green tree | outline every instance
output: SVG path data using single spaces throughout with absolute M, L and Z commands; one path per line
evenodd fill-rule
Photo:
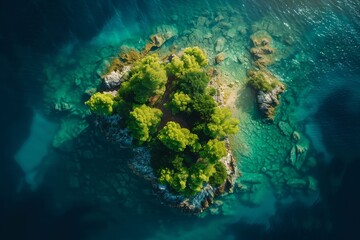
M 183 92 L 192 96 L 196 94 L 204 94 L 207 86 L 210 80 L 209 76 L 204 72 L 200 70 L 197 70 L 193 71 L 189 71 L 185 72 L 183 76 L 181 78 L 177 80 L 176 88 Z
M 199 148 L 198 138 L 196 134 L 192 134 L 189 129 L 185 128 L 181 128 L 180 124 L 177 123 L 172 121 L 169 121 L 163 129 L 159 131 L 158 138 L 165 146 L 171 150 L 178 152 L 184 151 L 187 146 L 190 146 L 191 150 L 195 150 Z
M 134 63 L 129 74 L 129 79 L 120 89 L 120 93 L 126 96 L 133 95 L 134 101 L 138 103 L 146 103 L 151 96 L 158 95 L 162 95 L 165 91 L 165 85 L 167 81 L 167 77 L 166 72 L 164 68 L 160 63 L 159 57 L 155 54 L 149 55 Z
M 159 177 L 158 179 L 160 183 L 169 185 L 169 186 L 177 192 L 183 192 L 186 188 L 187 179 L 189 175 L 188 170 L 182 165 L 182 161 L 181 158 L 175 158 L 175 165 L 176 165 L 175 169 L 166 168 L 160 169 L 159 173 Z
M 184 63 L 177 55 L 173 56 L 170 62 L 166 65 L 166 69 L 168 74 L 174 76 L 178 78 L 180 78 L 185 71 L 184 64 Z
M 226 137 L 227 135 L 234 134 L 239 130 L 238 126 L 239 122 L 238 119 L 234 118 L 231 117 L 231 113 L 230 109 L 226 108 L 216 108 L 215 111 L 211 117 L 211 121 L 207 124 L 207 128 L 206 131 L 209 136 L 213 138 L 221 138 L 219 139 Z
M 216 171 L 213 164 L 211 164 L 205 161 L 201 161 L 192 165 L 189 171 L 189 174 L 188 185 L 192 194 L 199 193 L 202 189 L 203 185 L 209 181 L 209 179 Z
M 222 162 L 218 161 L 215 165 L 214 167 L 215 169 L 215 173 L 209 177 L 209 183 L 213 186 L 217 186 L 215 187 L 222 185 L 225 181 L 227 177 L 227 171 L 225 166 Z
M 104 116 L 111 115 L 113 112 L 113 107 L 115 104 L 114 97 L 110 94 L 102 93 L 98 92 L 91 96 L 91 98 L 87 101 L 84 103 L 89 106 L 91 111 L 96 114 L 99 115 L 106 115 Z
M 226 149 L 225 142 L 217 140 L 218 139 L 211 139 L 204 145 L 200 152 L 200 156 L 205 159 L 207 159 L 210 163 L 214 163 L 223 157 L 226 156 L 227 152 Z
M 151 134 L 155 133 L 156 129 L 161 121 L 162 113 L 160 109 L 154 108 L 149 107 L 143 104 L 143 105 L 134 108 L 130 113 L 128 124 L 128 127 L 132 136 L 136 139 L 141 143 L 150 140 Z
M 208 121 L 214 113 L 217 105 L 213 98 L 211 96 L 203 94 L 196 94 L 193 99 L 192 104 L 192 108 L 194 113 L 198 114 L 198 118 L 199 117 L 203 120 Z
M 208 66 L 208 62 L 207 57 L 204 51 L 203 51 L 198 47 L 188 47 L 190 48 L 186 48 L 185 47 L 184 52 L 180 59 L 178 56 L 173 56 L 170 62 L 166 66 L 167 72 L 171 75 L 176 76 L 174 77 L 180 78 L 187 72 L 189 72 L 200 71 L 202 67 Z
M 184 63 L 185 68 L 191 69 L 192 68 L 197 68 L 204 67 L 208 65 L 208 62 L 207 57 L 204 51 L 203 51 L 198 47 L 189 47 L 184 49 L 184 53 L 182 57 L 182 59 Z
M 175 114 L 179 112 L 188 112 L 190 111 L 190 107 L 191 99 L 189 95 L 182 92 L 176 92 L 173 96 L 171 100 L 170 105 L 172 109 L 173 114 Z

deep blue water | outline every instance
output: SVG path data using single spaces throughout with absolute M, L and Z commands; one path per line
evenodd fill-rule
M 357 239 L 360 209 L 359 173 L 360 163 L 360 3 L 354 0 L 342 1 L 287 1 L 251 0 L 207 1 L 135 1 L 100 0 L 66 1 L 24 1 L 18 0 L 4 4 L 0 10 L 0 65 L 1 73 L 0 92 L 2 107 L 1 119 L 0 184 L 0 239 L 225 239 Z M 175 13 L 182 20 L 184 15 L 199 14 L 204 11 L 214 11 L 221 5 L 240 9 L 246 22 L 250 24 L 265 16 L 286 23 L 297 32 L 301 40 L 290 56 L 270 68 L 284 79 L 289 87 L 289 94 L 295 94 L 296 114 L 299 123 L 312 141 L 314 150 L 324 159 L 314 171 L 319 183 L 320 196 L 316 202 L 310 205 L 296 199 L 289 204 L 276 201 L 274 212 L 258 221 L 245 221 L 240 211 L 234 216 L 208 216 L 202 218 L 180 215 L 175 211 L 159 205 L 155 198 L 142 191 L 129 193 L 130 204 L 124 198 L 113 204 L 101 204 L 78 196 L 77 192 L 63 190 L 62 177 L 63 165 L 72 155 L 50 147 L 51 137 L 62 116 L 50 116 L 46 121 L 40 112 L 44 107 L 44 83 L 42 76 L 45 64 L 52 61 L 67 46 L 77 49 L 86 46 L 120 42 L 132 35 L 146 36 L 151 26 L 162 22 Z M 24 165 L 19 164 L 22 160 L 35 161 L 49 156 L 56 159 L 43 178 L 35 187 L 26 182 L 33 177 L 32 172 L 24 172 Z M 84 141 L 93 136 L 93 130 L 88 130 L 71 143 L 82 152 L 88 147 Z M 130 178 L 129 189 L 150 187 L 136 176 Z M 106 148 L 110 154 L 126 157 L 128 153 Z M 172 19 L 180 28 L 186 28 L 186 23 Z M 94 163 L 102 157 L 95 157 L 88 164 Z M 254 215 L 260 214 L 254 207 Z M 101 144 L 101 140 L 96 139 L 96 144 Z

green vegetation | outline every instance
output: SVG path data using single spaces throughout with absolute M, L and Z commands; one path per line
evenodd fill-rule
M 154 55 L 149 55 L 139 60 L 134 63 L 129 74 L 129 80 L 122 85 L 119 91 L 122 97 L 127 100 L 133 101 L 140 104 L 148 102 L 149 98 L 155 95 L 162 95 L 165 91 L 165 85 L 167 81 L 167 77 L 166 72 L 164 68 L 160 63 L 160 59 L 157 55 L 153 54 Z
M 182 92 L 176 92 L 173 96 L 172 100 L 170 101 L 170 105 L 172 109 L 173 114 L 175 114 L 179 112 L 189 112 L 191 111 L 190 107 L 191 99 L 189 95 Z
M 120 114 L 123 120 L 123 124 L 129 129 L 131 135 L 135 140 L 134 144 L 146 144 L 152 148 L 152 166 L 157 174 L 159 182 L 168 186 L 173 191 L 187 196 L 197 194 L 207 183 L 217 187 L 223 184 L 227 176 L 226 167 L 220 160 L 227 154 L 224 138 L 238 131 L 238 120 L 231 117 L 230 109 L 220 108 L 213 98 L 217 90 L 209 86 L 210 78 L 206 72 L 205 67 L 209 64 L 206 55 L 199 47 L 185 48 L 180 58 L 172 54 L 170 62 L 164 62 L 155 54 L 141 57 L 137 54 L 123 55 L 121 64 L 132 64 L 127 80 L 121 84 L 118 96 L 114 97 L 108 94 L 98 93 L 94 94 L 86 103 L 94 113 L 101 115 Z
M 248 73 L 249 79 L 249 83 L 254 89 L 265 92 L 269 92 L 273 90 L 276 86 L 280 84 L 279 80 L 271 76 L 269 76 L 265 73 L 262 71 L 249 71 Z
M 229 109 L 225 108 L 215 108 L 215 110 L 212 116 L 210 121 L 207 125 L 207 129 L 206 130 L 209 136 L 213 137 L 214 138 L 225 138 L 227 135 L 234 134 L 240 129 L 238 129 L 239 121 L 236 119 L 231 117 L 231 112 Z
M 185 128 L 181 128 L 180 124 L 171 121 L 166 124 L 166 126 L 159 132 L 158 137 L 158 139 L 168 148 L 173 151 L 178 152 L 184 151 L 187 146 L 189 146 L 192 151 L 197 151 L 195 150 L 199 149 L 198 137 L 196 134 L 192 134 L 189 129 Z
M 84 103 L 89 106 L 91 111 L 96 114 L 99 115 L 111 115 L 113 112 L 113 108 L 116 103 L 114 100 L 114 98 L 111 94 L 107 94 L 98 92 L 91 96 L 91 98 L 87 101 Z
M 151 134 L 155 133 L 155 131 L 159 124 L 161 120 L 162 114 L 161 110 L 154 108 L 149 107 L 143 104 L 139 107 L 135 107 L 130 113 L 130 115 L 128 123 L 128 127 L 131 133 L 131 135 L 141 143 L 145 142 L 150 140 Z
M 227 154 L 225 143 L 216 139 L 212 139 L 208 141 L 201 150 L 200 152 L 200 156 L 205 159 L 212 163 L 216 163 L 216 162 Z
M 209 179 L 209 183 L 214 186 L 219 186 L 224 183 L 227 177 L 227 173 L 225 165 L 221 162 L 218 162 L 214 165 L 215 169 L 215 173 L 211 175 Z

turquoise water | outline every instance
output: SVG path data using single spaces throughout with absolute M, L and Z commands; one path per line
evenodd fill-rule
M 319 238 L 338 239 L 348 232 L 350 240 L 352 216 L 359 208 L 351 206 L 346 196 L 358 199 L 357 191 L 350 187 L 357 180 L 352 177 L 359 159 L 360 85 L 360 4 L 356 1 L 215 1 L 168 1 L 155 0 L 151 1 L 84 1 L 75 3 L 71 1 L 35 1 L 24 4 L 27 10 L 16 20 L 12 14 L 18 8 L 9 5 L 8 13 L 1 14 L 2 22 L 13 22 L 13 28 L 5 24 L 0 38 L 1 44 L 0 60 L 4 75 L 2 94 L 5 103 L 3 153 L 4 217 L 7 229 L 14 239 L 247 239 L 312 239 Z M 163 30 L 168 29 L 177 34 L 160 49 L 163 53 L 175 45 L 177 49 L 187 46 L 199 46 L 205 49 L 212 63 L 214 62 L 216 42 L 222 38 L 225 43 L 221 50 L 228 58 L 218 66 L 224 80 L 231 82 L 238 88 L 234 97 L 234 114 L 241 120 L 240 131 L 231 141 L 241 174 L 233 194 L 221 197 L 212 208 L 199 216 L 186 216 L 161 204 L 146 181 L 130 172 L 126 162 L 132 159 L 132 151 L 108 143 L 83 103 L 101 84 L 99 76 L 123 45 L 140 49 L 146 44 L 150 35 Z M 251 68 L 250 35 L 260 30 L 266 30 L 273 39 L 276 50 L 275 61 L 269 68 L 287 86 L 273 124 L 263 121 L 257 109 L 254 93 L 246 86 L 246 71 Z M 303 161 L 294 166 L 289 163 L 292 149 L 297 145 L 305 150 Z M 293 141 L 291 135 L 294 130 L 301 134 L 298 142 Z M 12 232 L 11 228 L 22 225 L 25 231 Z M 338 220 L 347 217 L 350 227 Z

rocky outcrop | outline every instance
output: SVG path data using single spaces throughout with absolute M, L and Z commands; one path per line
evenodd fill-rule
M 164 43 L 172 38 L 177 35 L 177 30 L 175 27 L 168 25 L 162 25 L 156 28 L 156 34 L 155 34 L 150 37 L 150 41 L 148 42 L 143 50 L 144 55 L 145 54 L 154 49 L 160 48 Z
M 269 119 L 273 119 L 274 115 L 275 107 L 280 104 L 280 95 L 285 89 L 281 86 L 276 86 L 272 91 L 268 92 L 258 91 L 257 97 L 257 101 L 259 106 L 259 110 Z
M 280 96 L 285 90 L 285 85 L 280 82 L 271 72 L 265 69 L 254 71 L 249 71 L 248 73 L 249 79 L 249 83 L 257 93 L 257 101 L 260 111 L 264 114 L 266 118 L 271 120 L 274 118 L 275 108 L 277 106 L 280 104 Z
M 220 186 L 215 188 L 208 184 L 204 185 L 201 191 L 194 196 L 188 197 L 172 192 L 167 186 L 159 183 L 151 165 L 151 158 L 150 149 L 145 147 L 133 148 L 134 158 L 130 159 L 128 163 L 129 167 L 134 171 L 134 173 L 142 177 L 151 182 L 154 192 L 163 204 L 171 207 L 178 208 L 184 213 L 195 214 L 203 212 L 207 208 L 214 202 L 214 197 L 218 196 L 226 192 L 232 192 L 238 173 L 236 162 L 232 154 L 229 141 L 226 139 L 227 155 L 218 161 L 224 162 L 228 175 L 225 182 Z
M 274 56 L 275 48 L 272 47 L 272 39 L 270 35 L 267 32 L 263 31 L 258 31 L 251 35 L 251 39 L 253 46 L 250 51 L 253 56 L 255 62 L 257 66 L 261 67 L 269 65 L 273 63 L 274 61 Z
M 105 76 L 104 77 L 104 81 L 106 88 L 110 90 L 113 89 L 118 88 L 120 85 L 125 79 L 131 67 L 129 66 L 124 66 L 121 71 L 117 70 L 111 72 Z

